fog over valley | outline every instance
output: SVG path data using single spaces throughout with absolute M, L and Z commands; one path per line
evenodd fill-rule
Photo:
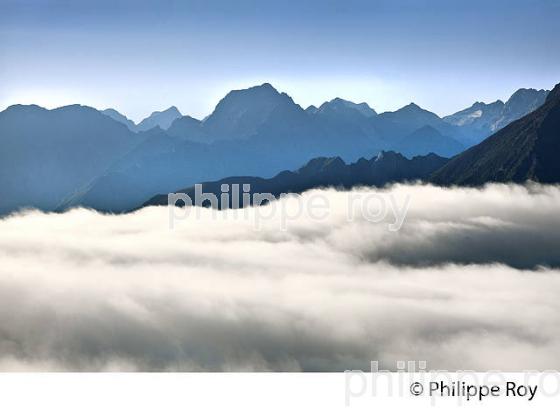
M 429 368 L 486 370 L 491 369 L 511 370 L 560 368 L 560 326 L 558 294 L 560 290 L 560 186 L 491 184 L 479 189 L 398 184 L 384 189 L 356 188 L 352 191 L 314 190 L 303 193 L 303 203 L 320 194 L 329 201 L 329 212 L 325 218 L 300 217 L 281 230 L 281 214 L 254 221 L 266 207 L 221 211 L 202 209 L 170 228 L 168 207 L 149 207 L 124 215 L 101 214 L 87 209 L 74 209 L 60 214 L 25 211 L 0 219 L 0 370 L 123 370 L 334 371 L 350 369 L 368 369 L 373 359 L 393 369 L 397 360 L 426 360 Z M 411 199 L 406 217 L 399 231 L 387 229 L 393 217 L 374 223 L 358 213 L 349 221 L 348 197 L 353 194 L 394 197 L 399 206 L 407 196 Z

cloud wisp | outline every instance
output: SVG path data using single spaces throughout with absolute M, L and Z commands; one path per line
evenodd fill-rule
M 281 230 L 279 217 L 260 222 L 258 231 L 254 229 L 255 209 L 245 210 L 247 218 L 233 219 L 231 210 L 215 214 L 207 208 L 170 230 L 166 207 L 150 207 L 125 215 L 103 215 L 79 208 L 60 215 L 31 211 L 0 220 L 0 370 L 199 370 L 222 371 L 257 370 L 333 371 L 368 368 L 372 359 L 393 367 L 397 360 L 427 360 L 429 368 L 483 370 L 560 369 L 560 301 L 557 296 L 560 291 L 560 187 L 491 185 L 483 189 L 445 188 L 417 185 L 396 185 L 377 193 L 411 198 L 407 216 L 400 231 L 389 231 L 385 223 L 372 223 L 360 217 L 347 221 L 349 192 L 319 191 L 329 199 L 329 217 L 319 220 L 302 217 Z

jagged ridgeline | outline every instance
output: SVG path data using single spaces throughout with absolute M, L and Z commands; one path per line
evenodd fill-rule
M 378 185 L 405 177 L 427 179 L 426 175 L 406 175 L 408 162 L 415 156 L 450 158 L 479 142 L 512 122 L 541 106 L 549 92 L 543 90 L 521 89 L 504 104 L 500 101 L 490 104 L 479 103 L 443 119 L 413 103 L 393 112 L 378 113 L 366 103 L 356 103 L 336 98 L 317 107 L 302 108 L 286 94 L 266 83 L 249 89 L 230 91 L 209 116 L 201 120 L 182 115 L 176 107 L 156 112 L 137 124 L 114 109 L 99 111 L 90 107 L 75 105 L 49 110 L 36 106 L 14 105 L 0 113 L 0 186 L 3 196 L 0 206 L 0 215 L 27 207 L 35 207 L 45 210 L 62 210 L 75 206 L 84 206 L 105 211 L 120 212 L 136 208 L 156 195 L 184 189 L 202 181 L 215 181 L 228 177 L 243 175 L 272 180 L 283 171 L 296 170 L 313 159 L 338 157 L 354 170 L 364 161 L 359 158 L 376 158 L 380 152 L 394 151 L 402 156 L 399 172 L 390 175 L 375 167 L 368 168 L 371 175 L 362 180 L 364 184 Z M 546 168 L 551 177 L 543 178 L 539 167 L 532 167 L 526 159 L 523 166 L 536 170 L 525 175 L 545 180 L 554 180 L 554 170 Z M 302 186 L 331 183 L 320 180 L 298 180 L 295 187 L 283 185 L 296 192 Z M 482 168 L 496 168 L 499 162 L 489 161 L 477 171 L 480 182 L 487 177 Z M 523 174 L 503 172 L 500 180 L 523 179 Z M 346 186 L 355 183 L 338 175 L 331 184 Z M 434 180 L 443 181 L 456 174 L 448 168 Z M 549 156 L 548 149 L 540 148 L 532 152 L 539 158 Z M 505 160 L 507 164 L 523 156 L 524 152 L 515 152 Z M 486 149 L 477 148 L 467 154 L 479 158 Z M 554 126 L 545 120 L 543 131 L 555 133 Z

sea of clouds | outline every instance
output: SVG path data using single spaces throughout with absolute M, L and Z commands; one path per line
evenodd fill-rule
M 428 368 L 454 370 L 560 370 L 560 187 L 550 186 L 491 185 L 481 189 L 454 188 L 448 189 L 419 185 L 396 185 L 384 190 L 361 189 L 350 192 L 327 190 L 305 192 L 304 201 L 318 194 L 328 198 L 329 212 L 323 219 L 300 215 L 283 229 L 280 214 L 255 223 L 257 209 L 220 211 L 204 209 L 170 227 L 168 207 L 150 207 L 125 215 L 105 215 L 79 208 L 59 215 L 29 210 L 0 220 L 0 370 L 64 370 L 87 371 L 121 370 L 300 371 L 332 371 L 369 368 L 371 360 L 380 361 L 382 367 L 393 370 L 397 360 L 426 360 Z M 349 194 L 369 194 L 395 197 L 398 204 L 409 198 L 407 215 L 399 231 L 388 229 L 392 216 L 374 223 L 359 213 L 348 220 Z

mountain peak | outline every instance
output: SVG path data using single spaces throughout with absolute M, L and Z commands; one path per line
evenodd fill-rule
M 543 89 L 539 90 L 531 88 L 520 88 L 512 94 L 506 103 L 506 106 L 510 107 L 512 106 L 516 107 L 523 104 L 532 104 L 534 109 L 541 105 L 545 100 L 549 92 L 549 91 Z
M 393 112 L 391 113 L 408 114 L 424 114 L 428 113 L 432 115 L 437 117 L 437 115 L 429 111 L 424 109 L 415 103 L 413 102 L 412 102 L 408 104 Z
M 175 112 L 180 113 L 180 112 L 177 107 L 173 105 L 173 106 L 170 107 L 166 110 L 163 112 Z
M 128 130 L 135 131 L 136 129 L 136 124 L 131 120 L 127 118 L 127 117 L 116 110 L 112 108 L 108 108 L 100 112 L 107 116 L 108 116 L 116 121 L 121 123 L 125 125 L 130 129 Z
M 423 110 L 420 106 L 413 102 L 410 102 L 410 103 L 402 107 L 400 110 Z
M 456 126 L 468 126 L 475 137 L 467 139 L 468 145 L 473 145 L 485 138 L 492 133 L 502 128 L 510 123 L 535 110 L 544 103 L 548 91 L 522 88 L 513 93 L 506 103 L 500 100 L 497 100 L 489 104 L 481 102 L 476 102 L 470 107 L 448 116 L 444 117 L 444 121 Z
M 556 101 L 560 101 L 560 83 L 559 83 L 550 91 L 546 99 L 547 104 L 548 102 L 556 100 Z
M 311 114 L 313 114 L 317 113 L 318 109 L 315 105 L 311 105 L 305 109 L 305 111 Z
M 166 109 L 161 111 L 155 111 L 151 113 L 150 117 L 155 115 L 162 114 L 170 114 L 182 116 L 182 115 L 176 106 L 173 105 Z
M 137 126 L 137 131 L 145 131 L 151 128 L 158 126 L 164 130 L 168 129 L 172 125 L 173 121 L 181 117 L 182 115 L 179 111 L 174 105 L 162 111 L 155 111 L 147 118 L 141 121 Z
M 531 88 L 520 88 L 514 92 L 510 98 L 517 96 L 524 95 L 530 95 L 537 94 L 548 93 L 548 91 L 543 89 L 537 90 L 539 89 Z
M 268 83 L 240 90 L 234 90 L 229 92 L 217 105 L 212 113 L 203 120 L 203 125 L 206 131 L 213 136 L 212 139 L 229 139 L 246 138 L 252 136 L 270 117 L 272 113 L 279 109 L 283 110 L 300 109 L 287 94 L 278 92 L 273 86 Z
M 530 180 L 546 183 L 560 183 L 560 168 L 557 157 L 560 147 L 557 131 L 560 124 L 560 84 L 550 93 L 546 103 L 506 126 L 486 139 L 455 157 L 434 175 L 433 182 L 441 184 L 480 185 L 490 182 L 523 182 Z M 522 89 L 515 93 L 506 105 L 512 107 L 511 100 L 520 98 L 525 101 L 525 95 L 529 96 L 526 102 L 536 105 L 547 91 Z M 510 116 L 518 115 L 519 111 L 511 111 Z
M 15 104 L 6 108 L 3 112 L 20 111 L 30 112 L 47 111 L 47 109 L 35 104 L 28 104 L 30 105 L 22 104 Z
M 401 154 L 394 151 L 385 151 L 381 150 L 375 158 L 374 162 L 378 162 L 390 160 L 406 160 L 406 158 Z
M 260 85 L 255 87 L 260 87 L 264 89 L 266 89 L 277 92 L 277 91 L 270 83 L 266 82 Z
M 298 174 L 305 175 L 315 174 L 320 172 L 324 172 L 328 170 L 337 170 L 347 166 L 343 159 L 337 156 L 338 157 L 319 157 L 312 159 L 306 164 L 298 170 Z
M 371 108 L 368 104 L 364 102 L 360 103 L 356 103 L 337 97 L 324 103 L 319 107 L 319 111 L 338 111 L 338 112 L 351 110 L 358 112 L 366 117 L 372 117 L 377 115 L 376 111 Z
M 68 105 L 62 106 L 52 109 L 52 111 L 57 111 L 57 110 L 61 111 L 68 110 L 79 110 L 83 108 L 91 108 L 91 107 L 80 104 L 70 104 Z
M 417 118 L 424 117 L 434 119 L 440 119 L 436 114 L 424 109 L 413 102 L 412 102 L 407 105 L 395 111 L 382 113 L 382 115 L 394 118 L 399 118 L 403 116 L 409 117 L 413 117 Z M 423 125 L 427 123 L 426 121 Z
M 223 98 L 225 99 L 229 97 L 227 96 L 240 94 L 259 95 L 280 95 L 276 88 L 274 88 L 270 83 L 266 82 L 264 84 L 252 86 L 245 89 L 232 90 Z

